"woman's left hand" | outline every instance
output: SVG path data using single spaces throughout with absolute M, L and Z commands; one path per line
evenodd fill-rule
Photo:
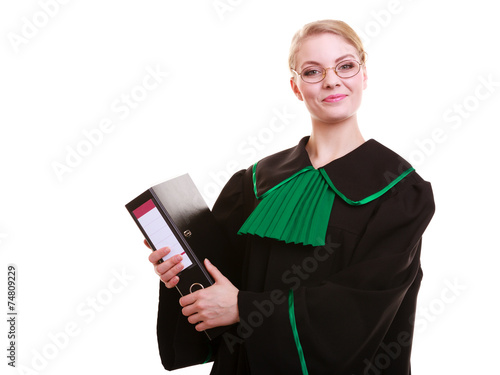
M 204 263 L 206 268 L 215 281 L 213 285 L 205 289 L 198 290 L 188 295 L 184 296 L 180 299 L 180 304 L 183 308 L 182 311 L 183 315 L 188 317 L 188 321 L 192 324 L 196 324 L 196 330 L 201 331 L 211 328 L 230 325 L 239 322 L 239 312 L 237 302 L 239 290 L 213 265 L 206 258 Z

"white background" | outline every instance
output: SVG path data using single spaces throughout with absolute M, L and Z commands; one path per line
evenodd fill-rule
M 211 206 L 228 175 L 271 153 L 294 145 L 311 130 L 308 113 L 289 88 L 287 64 L 288 47 L 294 32 L 307 22 L 327 18 L 344 20 L 363 36 L 368 54 L 368 85 L 358 119 L 365 139 L 375 138 L 411 161 L 423 178 L 432 182 L 438 211 L 424 236 L 422 263 L 424 274 L 420 295 L 412 361 L 414 375 L 494 373 L 497 367 L 499 325 L 498 282 L 498 189 L 498 141 L 500 82 L 499 21 L 491 1 L 435 1 L 425 0 L 305 1 L 219 0 L 228 7 L 217 12 L 214 0 L 198 1 L 68 1 L 64 4 L 45 0 L 4 2 L 0 6 L 1 41 L 0 46 L 0 157 L 2 182 L 0 200 L 0 320 L 0 372 L 18 373 L 7 366 L 7 264 L 17 265 L 18 319 L 17 365 L 29 374 L 162 374 L 155 334 L 158 284 L 140 234 L 123 205 L 153 184 L 189 172 Z M 111 125 L 97 145 L 85 148 L 85 134 L 109 119 Z M 65 164 L 71 149 L 86 153 L 58 178 L 53 165 Z M 124 94 L 138 98 L 130 112 L 117 111 Z M 50 338 L 68 329 L 74 334 L 55 349 Z M 210 365 L 177 371 L 181 374 L 209 374 Z M 286 113 L 288 117 L 273 128 L 269 127 L 276 113 Z M 159 73 L 155 82 L 146 77 L 152 69 Z M 139 87 L 147 79 L 149 90 Z

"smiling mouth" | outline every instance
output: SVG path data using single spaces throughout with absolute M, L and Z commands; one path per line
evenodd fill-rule
M 325 102 L 329 102 L 330 103 L 334 102 L 338 102 L 344 99 L 348 95 L 332 95 L 322 100 Z

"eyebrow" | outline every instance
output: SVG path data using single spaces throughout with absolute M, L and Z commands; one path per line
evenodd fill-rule
M 357 57 L 352 54 L 347 54 L 340 57 L 335 60 L 335 64 L 336 64 L 341 61 L 348 57 L 356 58 Z M 308 64 L 317 65 L 323 65 L 316 61 L 305 61 L 301 66 L 301 68 Z

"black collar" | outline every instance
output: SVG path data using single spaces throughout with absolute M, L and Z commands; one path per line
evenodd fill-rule
M 350 199 L 355 201 L 360 200 L 383 189 L 404 172 L 412 166 L 397 154 L 373 139 L 370 139 L 342 157 L 334 160 L 322 167 L 338 190 Z M 258 195 L 260 196 L 277 184 L 301 170 L 312 165 L 305 147 L 309 139 L 309 136 L 302 138 L 297 146 L 288 149 L 269 156 L 258 162 L 256 170 L 256 186 Z

